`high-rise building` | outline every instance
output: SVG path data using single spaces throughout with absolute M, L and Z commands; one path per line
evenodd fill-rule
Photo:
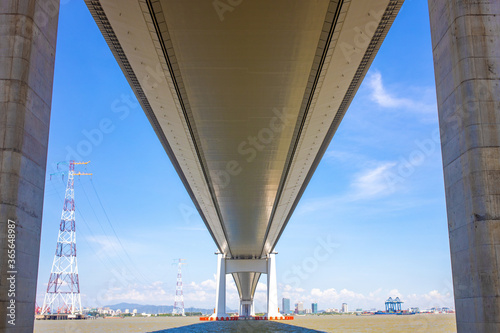
M 318 306 L 316 302 L 314 303 L 312 303 L 311 307 L 313 315 L 314 313 L 315 315 L 318 311 Z
M 348 311 L 348 307 L 347 303 L 342 303 L 342 311 L 343 313 L 347 313 Z
M 306 313 L 304 311 L 303 302 L 298 302 L 297 305 L 297 312 L 298 314 L 302 314 Z
M 282 313 L 285 314 L 291 313 L 290 312 L 290 299 L 286 298 L 283 298 L 282 301 Z

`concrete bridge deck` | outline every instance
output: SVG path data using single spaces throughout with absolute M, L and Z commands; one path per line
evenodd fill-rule
M 232 274 L 239 290 L 241 302 L 240 314 L 250 314 L 256 284 L 262 273 L 268 274 L 268 315 L 277 313 L 275 261 L 273 251 L 292 213 L 326 149 L 402 3 L 397 0 L 244 1 L 240 0 L 191 1 L 156 0 L 87 1 L 88 6 L 219 249 L 217 314 L 225 313 L 224 274 Z M 498 266 L 500 205 L 499 50 L 500 5 L 498 1 L 429 1 L 440 121 L 457 318 L 459 332 L 500 332 L 500 275 Z M 16 221 L 19 262 L 18 288 L 22 290 L 17 299 L 18 326 L 7 324 L 8 286 L 0 283 L 0 326 L 11 332 L 23 332 L 32 328 L 36 280 L 57 25 L 58 0 L 37 0 L 26 3 L 5 0 L 0 7 L 1 82 L 2 121 L 0 211 L 2 270 L 8 264 L 7 241 L 9 220 Z

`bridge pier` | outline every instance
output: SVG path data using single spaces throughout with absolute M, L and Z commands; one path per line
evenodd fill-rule
M 232 259 L 226 258 L 224 254 L 217 253 L 217 273 L 216 282 L 217 286 L 216 295 L 216 303 L 215 312 L 210 316 L 213 318 L 229 317 L 226 312 L 226 274 L 237 274 L 254 273 L 267 274 L 267 312 L 266 317 L 280 318 L 284 318 L 279 312 L 278 303 L 276 265 L 274 253 L 269 254 L 265 259 Z M 255 315 L 254 303 L 253 298 L 254 296 L 252 292 L 244 292 L 240 289 L 240 299 L 239 316 L 248 317 Z M 247 291 L 255 290 L 251 285 L 241 285 L 239 287 Z M 252 279 L 245 279 L 245 281 L 250 284 L 252 283 Z M 239 284 L 244 284 L 242 279 Z
M 216 302 L 215 313 L 211 317 L 219 318 L 222 317 L 229 317 L 226 313 L 226 259 L 224 254 L 218 252 L 217 257 L 217 266 L 216 289 Z
M 255 315 L 254 310 L 253 300 L 240 300 L 240 307 L 239 316 L 248 317 L 253 316 Z
M 275 260 L 275 253 L 269 253 L 267 261 L 267 317 L 283 317 L 279 312 L 278 304 L 277 283 L 276 265 Z
M 457 324 L 458 333 L 467 332 L 500 332 L 500 52 L 500 38 L 498 34 L 500 23 L 500 2 L 493 0 L 478 1 L 462 0 L 428 0 L 429 7 L 440 127 L 453 279 Z
M 2 0 L 0 8 L 0 203 L 0 332 L 33 332 L 42 215 L 48 142 L 59 6 L 59 0 L 42 0 L 24 1 Z

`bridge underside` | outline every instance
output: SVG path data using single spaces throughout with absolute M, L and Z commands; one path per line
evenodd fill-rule
M 88 5 L 215 241 L 221 252 L 218 262 L 228 266 L 218 272 L 235 276 L 242 301 L 242 312 L 248 313 L 258 276 L 265 272 L 269 278 L 268 311 L 277 305 L 273 249 L 359 85 L 400 5 L 397 1 L 372 1 L 312 2 L 306 9 L 300 1 L 243 1 L 239 0 L 193 1 L 89 1 Z M 500 107 L 500 39 L 498 35 L 500 2 L 493 1 L 432 0 L 429 4 L 444 170 L 458 332 L 500 332 L 500 326 L 500 228 Z M 11 333 L 33 331 L 37 272 L 58 15 L 58 1 L 33 0 L 26 3 L 5 0 L 0 7 L 0 74 L 0 101 L 2 105 L 0 156 L 2 180 L 0 185 L 0 267 L 6 267 L 10 232 L 15 229 L 16 261 L 16 297 L 7 299 L 8 283 L 0 284 L 0 330 Z M 315 51 L 302 49 L 310 46 L 316 35 Z M 10 272 L 5 271 L 0 278 L 11 279 Z
M 95 1 L 87 0 L 87 5 L 136 94 L 149 119 L 220 251 L 228 259 L 265 259 L 272 252 L 290 217 L 336 130 L 398 11 L 403 1 L 376 0 L 372 1 L 289 0 L 263 1 L 198 1 L 154 0 Z M 261 272 L 237 272 L 233 275 L 242 300 L 252 300 Z

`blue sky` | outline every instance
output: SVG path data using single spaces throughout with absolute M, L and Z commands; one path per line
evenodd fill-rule
M 383 308 L 383 301 L 390 296 L 400 296 L 405 302 L 405 307 L 453 306 L 451 273 L 440 146 L 437 135 L 438 126 L 430 34 L 426 1 L 407 0 L 379 52 L 370 70 L 277 246 L 279 297 L 290 297 L 292 303 L 317 301 L 320 309 L 339 308 L 344 301 L 352 308 Z M 65 186 L 60 176 L 50 178 L 49 174 L 57 172 L 56 163 L 71 158 L 91 161 L 90 166 L 78 168 L 95 174 L 75 180 L 77 215 L 78 260 L 83 306 L 100 306 L 122 302 L 172 305 L 175 292 L 176 267 L 172 265 L 173 258 L 185 258 L 188 264 L 183 267 L 185 306 L 213 308 L 215 299 L 216 247 L 206 229 L 110 51 L 83 2 L 73 0 L 62 2 L 60 15 L 40 256 L 37 301 L 41 305 L 49 276 L 56 243 Z M 256 310 L 265 311 L 265 278 L 261 278 L 256 295 Z M 230 277 L 227 295 L 229 308 L 238 308 L 238 297 Z

